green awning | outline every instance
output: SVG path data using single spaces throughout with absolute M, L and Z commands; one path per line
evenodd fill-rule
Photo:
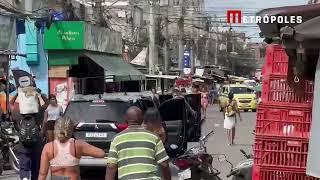
M 86 52 L 84 54 L 104 69 L 105 71 L 106 82 L 110 82 L 129 81 L 134 81 L 143 80 L 145 79 L 145 75 L 143 74 L 130 64 L 126 63 L 120 56 L 108 54 L 95 53 L 91 52 Z

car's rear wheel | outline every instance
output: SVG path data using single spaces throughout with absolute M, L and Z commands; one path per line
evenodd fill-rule
M 252 109 L 252 112 L 256 112 L 256 109 Z
M 245 109 L 244 112 L 248 112 L 248 109 Z

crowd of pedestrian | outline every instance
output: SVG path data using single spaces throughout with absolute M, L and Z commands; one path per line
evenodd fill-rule
M 73 120 L 67 117 L 63 117 L 63 108 L 58 104 L 55 95 L 50 95 L 48 100 L 41 95 L 33 85 L 31 80 L 26 78 L 20 85 L 17 91 L 17 95 L 11 99 L 11 105 L 18 101 L 21 120 L 18 122 L 19 126 L 20 141 L 18 149 L 18 156 L 20 168 L 20 180 L 44 180 L 49 176 L 53 180 L 80 180 L 80 170 L 79 163 L 82 156 L 90 156 L 94 158 L 104 158 L 106 154 L 103 150 L 89 144 L 83 141 L 72 138 L 74 125 Z M 167 135 L 165 129 L 165 125 L 157 108 L 149 109 L 144 113 L 137 107 L 133 106 L 128 109 L 126 113 L 125 118 L 128 124 L 128 128 L 117 135 L 111 143 L 107 159 L 107 167 L 105 179 L 109 180 L 120 179 L 161 179 L 170 180 L 171 176 L 169 165 L 169 158 L 164 147 L 167 140 Z M 224 127 L 227 131 L 229 145 L 234 144 L 235 129 L 235 125 L 238 119 L 237 114 L 240 120 L 242 119 L 232 94 L 229 94 L 229 100 L 227 105 L 224 110 Z M 201 95 L 201 111 L 206 119 L 208 105 L 213 103 L 217 95 L 216 87 L 210 88 L 203 86 L 199 92 L 199 88 L 195 88 L 191 91 Z M 186 89 L 182 89 L 173 91 L 174 98 L 183 98 L 187 93 Z M 152 91 L 152 99 L 158 108 L 160 104 L 159 97 L 154 89 Z M 197 113 L 191 108 L 190 104 L 186 102 L 186 110 L 192 117 L 196 117 Z M 45 109 L 42 123 L 38 122 L 41 107 Z
M 142 178 L 159 179 L 171 180 L 171 175 L 168 162 L 169 158 L 164 147 L 165 142 L 167 137 L 159 111 L 156 109 L 148 109 L 144 115 L 138 107 L 133 106 L 128 109 L 125 118 L 129 126 L 127 129 L 117 135 L 111 143 L 107 159 L 108 164 L 105 179 L 109 180 L 120 179 L 137 179 Z M 21 143 L 19 148 L 20 176 L 20 180 L 45 180 L 48 176 L 52 180 L 80 180 L 80 170 L 79 163 L 82 156 L 90 156 L 94 158 L 104 158 L 106 154 L 103 150 L 89 144 L 84 141 L 72 138 L 74 126 L 73 120 L 67 117 L 63 117 L 57 113 L 57 119 L 54 120 L 54 140 L 46 139 L 47 142 L 42 149 L 42 141 L 29 145 Z M 50 114 L 50 109 L 48 106 L 46 113 Z
M 62 107 L 57 104 L 57 100 L 54 95 L 50 95 L 48 100 L 42 97 L 42 96 L 33 85 L 31 79 L 25 78 L 17 90 L 17 94 L 11 100 L 11 105 L 19 101 L 19 112 L 21 117 L 17 123 L 19 126 L 20 141 L 18 147 L 18 155 L 20 170 L 19 174 L 21 180 L 45 180 L 48 176 L 52 180 L 80 180 L 80 169 L 79 164 L 82 156 L 90 156 L 94 158 L 104 158 L 106 154 L 103 150 L 89 144 L 84 141 L 72 138 L 74 126 L 73 120 L 67 117 L 63 117 L 63 112 Z M 125 118 L 129 126 L 127 129 L 117 135 L 111 143 L 107 159 L 108 164 L 105 178 L 109 180 L 118 179 L 133 179 L 145 178 L 170 180 L 171 176 L 168 161 L 169 158 L 163 145 L 166 141 L 167 136 L 165 130 L 160 114 L 157 109 L 149 109 L 144 113 L 137 107 L 130 107 L 127 112 Z M 41 108 L 45 108 L 43 122 L 39 123 L 40 120 Z M 154 92 L 153 100 L 158 103 L 158 98 Z

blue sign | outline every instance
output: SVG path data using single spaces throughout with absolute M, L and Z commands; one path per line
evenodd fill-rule
M 63 21 L 64 20 L 64 16 L 63 12 L 58 12 L 56 11 L 52 13 L 53 19 L 53 21 Z
M 184 68 L 190 68 L 191 66 L 191 59 L 190 54 L 191 56 L 191 50 L 189 49 L 187 50 L 185 50 L 184 55 Z

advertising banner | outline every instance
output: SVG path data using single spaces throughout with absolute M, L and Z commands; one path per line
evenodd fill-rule
M 50 87 L 50 94 L 55 94 L 59 105 L 63 106 L 64 111 L 67 106 L 69 101 L 74 97 L 75 93 L 75 87 L 74 89 L 75 83 L 75 79 L 73 78 L 51 78 L 49 79 Z

